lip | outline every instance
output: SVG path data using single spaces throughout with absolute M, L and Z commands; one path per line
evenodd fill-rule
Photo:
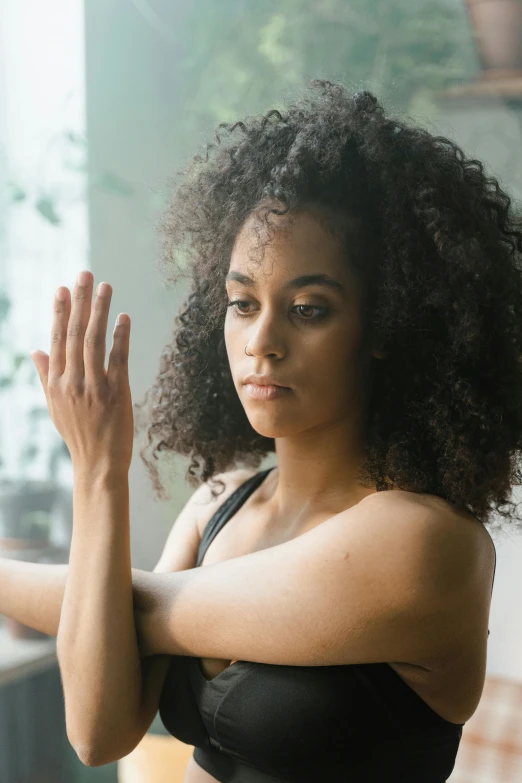
M 278 399 L 287 395 L 292 390 L 288 387 L 284 387 L 279 385 L 261 384 L 246 383 L 245 386 L 246 393 L 253 399 L 268 401 Z
M 259 375 L 251 374 L 244 379 L 243 383 L 252 385 L 257 386 L 272 386 L 289 389 L 290 387 L 285 385 L 281 383 L 276 379 L 271 376 L 265 375 Z

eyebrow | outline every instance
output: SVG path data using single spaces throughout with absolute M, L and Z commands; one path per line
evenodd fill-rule
M 284 287 L 286 289 L 296 289 L 316 285 L 321 285 L 329 287 L 338 292 L 344 292 L 345 288 L 341 283 L 324 273 L 319 274 L 303 275 L 287 282 Z M 226 282 L 233 281 L 241 282 L 244 286 L 255 287 L 256 283 L 253 279 L 237 271 L 230 271 L 225 278 Z

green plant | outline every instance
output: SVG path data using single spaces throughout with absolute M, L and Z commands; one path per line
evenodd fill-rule
M 11 306 L 11 302 L 4 289 L 0 291 L 0 355 L 2 359 L 2 365 L 0 369 L 0 395 L 20 382 L 24 366 L 28 366 L 30 370 L 29 376 L 23 381 L 31 385 L 36 385 L 37 378 L 34 366 L 29 355 L 12 351 L 8 340 L 4 337 L 6 325 Z M 30 434 L 20 452 L 20 461 L 22 469 L 31 464 L 36 458 L 40 452 L 37 440 L 38 423 L 49 418 L 47 406 L 33 406 L 28 412 L 30 425 L 29 430 Z M 54 482 L 57 476 L 58 462 L 63 458 L 71 460 L 66 444 L 60 437 L 50 450 L 48 460 L 48 478 Z M 0 474 L 5 466 L 5 462 L 0 449 Z
M 0 244 L 3 239 L 9 209 L 28 204 L 36 210 L 43 220 L 58 228 L 62 226 L 62 205 L 78 198 L 83 199 L 85 195 L 67 196 L 63 189 L 54 184 L 46 184 L 42 171 L 38 174 L 34 183 L 26 185 L 8 176 L 9 169 L 6 151 L 0 143 L 0 169 L 5 186 L 1 191 L 0 218 Z M 37 378 L 34 366 L 29 355 L 12 350 L 10 340 L 4 339 L 5 329 L 12 304 L 5 289 L 0 289 L 0 394 L 18 384 L 36 385 Z M 50 154 L 53 147 L 58 147 L 62 152 L 61 163 L 63 170 L 81 173 L 86 173 L 86 136 L 70 129 L 65 129 L 51 137 L 46 145 L 44 158 Z M 36 436 L 39 422 L 49 419 L 47 406 L 34 406 L 28 412 L 30 433 L 20 452 L 20 473 L 24 473 L 25 468 L 33 462 L 41 451 Z M 92 186 L 119 197 L 130 197 L 134 195 L 134 186 L 129 182 L 112 171 L 104 171 L 92 177 Z M 56 480 L 59 461 L 64 458 L 70 460 L 70 455 L 64 440 L 59 438 L 50 450 L 48 457 L 48 478 L 52 481 Z M 5 470 L 5 463 L 0 449 L 0 474 Z M 24 367 L 29 367 L 29 372 L 24 376 Z
M 181 62 L 183 93 L 181 103 L 189 108 L 183 120 L 183 134 L 189 144 L 205 128 L 213 128 L 217 122 L 229 122 L 265 106 L 277 107 L 277 94 L 300 92 L 307 78 L 323 78 L 344 82 L 353 87 L 364 87 L 394 103 L 397 110 L 410 112 L 418 93 L 427 94 L 459 82 L 472 80 L 480 70 L 473 34 L 463 1 L 457 0 L 335 0 L 288 0 L 283 4 L 277 0 L 227 0 L 223 3 L 201 0 L 186 16 L 183 24 L 174 29 L 183 52 L 184 41 L 191 41 Z

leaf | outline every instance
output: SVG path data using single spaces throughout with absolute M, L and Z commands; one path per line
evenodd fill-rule
M 126 180 L 113 172 L 107 171 L 100 175 L 96 184 L 103 189 L 121 196 L 132 196 L 135 192 L 134 187 Z
M 61 219 L 56 212 L 53 201 L 47 196 L 43 196 L 37 201 L 36 206 L 37 209 L 44 218 L 53 225 L 58 225 L 62 222 Z
M 48 407 L 37 406 L 39 407 L 34 407 L 29 410 L 28 415 L 30 420 L 34 423 L 38 420 L 44 419 L 48 419 Z
M 8 315 L 11 308 L 11 300 L 7 297 L 5 293 L 0 293 L 0 324 L 6 320 Z
M 9 192 L 9 200 L 15 203 L 23 201 L 27 199 L 27 193 L 21 186 L 14 182 L 11 181 L 7 183 L 7 187 Z
M 31 358 L 26 354 L 15 354 L 13 358 L 13 362 L 15 371 L 17 371 L 24 363 L 28 363 L 33 364 Z
M 80 135 L 80 134 L 70 130 L 64 133 L 65 138 L 73 144 L 78 145 L 76 146 L 86 147 L 87 143 L 85 136 Z

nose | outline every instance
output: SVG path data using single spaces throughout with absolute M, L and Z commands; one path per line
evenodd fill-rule
M 276 317 L 271 315 L 267 312 L 256 319 L 256 324 L 249 333 L 248 341 L 246 344 L 246 351 L 250 354 L 257 356 L 281 357 L 286 353 L 282 324 L 278 323 Z

